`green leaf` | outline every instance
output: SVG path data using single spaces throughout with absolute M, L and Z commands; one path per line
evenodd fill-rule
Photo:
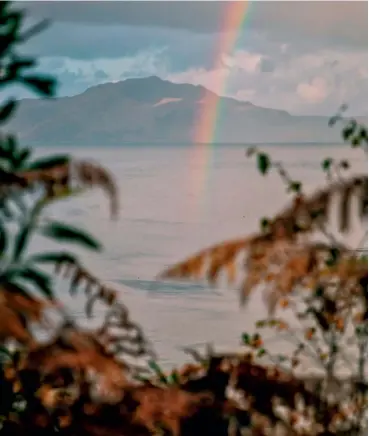
M 294 181 L 289 184 L 289 190 L 296 193 L 300 193 L 301 191 L 302 186 L 301 182 L 295 181 Z
M 157 362 L 150 360 L 148 364 L 149 366 L 155 373 L 158 377 L 161 382 L 165 384 L 168 384 L 168 381 L 164 373 L 161 369 Z
M 368 143 L 368 132 L 366 127 L 361 127 L 359 133 L 359 135 L 364 142 Z
M 326 265 L 328 266 L 332 266 L 336 265 L 336 264 L 339 259 L 341 253 L 339 249 L 335 247 L 333 247 L 329 250 L 330 256 L 326 261 Z
M 322 285 L 318 285 L 316 289 L 315 290 L 315 297 L 319 298 L 323 297 L 324 293 L 324 287 Z
M 276 356 L 279 362 L 282 363 L 287 361 L 288 359 L 288 357 L 283 355 L 278 355 Z
M 173 371 L 168 378 L 168 382 L 173 385 L 178 385 L 180 384 L 180 380 L 179 375 L 177 371 Z
M 8 237 L 6 229 L 3 225 L 0 224 L 0 257 L 3 255 L 6 250 L 7 247 Z
M 326 158 L 321 164 L 323 171 L 328 171 L 330 168 L 333 162 L 333 159 L 331 158 Z
M 5 347 L 4 346 L 0 346 L 0 354 L 6 355 L 5 356 L 10 358 L 12 355 L 10 351 Z
M 71 263 L 75 264 L 78 263 L 77 257 L 70 253 L 66 252 L 46 252 L 44 253 L 32 255 L 28 260 L 31 262 L 36 263 Z
M 52 155 L 54 156 L 50 156 L 38 159 L 29 164 L 27 168 L 30 170 L 35 170 L 51 168 L 52 167 L 62 165 L 67 163 L 71 160 L 69 155 Z
M 21 269 L 18 273 L 18 277 L 22 278 L 30 282 L 34 285 L 46 296 L 50 299 L 53 299 L 53 292 L 51 286 L 51 277 L 47 274 L 42 271 L 33 268 L 27 267 L 25 269 Z
M 41 232 L 44 236 L 49 237 L 59 242 L 70 243 L 74 243 L 79 244 L 87 248 L 98 251 L 101 250 L 102 246 L 99 242 L 90 235 L 82 230 L 78 228 L 59 222 L 51 221 L 40 228 Z
M 17 104 L 17 101 L 13 99 L 9 99 L 7 103 L 4 104 L 2 108 L 0 108 L 0 122 L 5 122 L 11 115 L 15 109 Z
M 345 141 L 346 141 L 354 134 L 356 127 L 356 122 L 352 122 L 342 130 L 342 136 Z
M 243 333 L 242 336 L 242 343 L 246 344 L 244 345 L 249 345 L 251 342 L 251 338 L 249 334 L 247 333 Z
M 17 141 L 15 137 L 16 136 L 10 135 L 6 138 L 6 148 L 8 152 L 10 155 L 11 156 L 16 153 L 17 147 Z
M 352 147 L 355 148 L 359 147 L 361 145 L 361 141 L 360 138 L 356 137 L 352 139 L 351 144 Z
M 262 231 L 267 231 L 270 224 L 270 221 L 265 217 L 263 217 L 260 221 L 260 227 Z
M 23 149 L 13 157 L 13 169 L 17 170 L 25 168 L 25 163 L 28 159 L 31 154 L 31 150 L 29 149 Z
M 45 203 L 41 201 L 36 204 L 32 210 L 29 217 L 28 222 L 24 223 L 15 237 L 13 257 L 13 261 L 15 262 L 19 260 L 26 249 L 29 241 L 35 228 L 37 219 L 40 213 L 45 205 Z
M 32 222 L 28 222 L 22 227 L 17 235 L 16 235 L 14 244 L 13 261 L 17 261 L 21 258 L 23 253 L 26 249 L 34 227 L 34 223 Z
M 266 350 L 264 348 L 260 348 L 262 349 L 259 349 L 257 353 L 257 357 L 261 357 L 266 354 Z
M 264 320 L 260 320 L 256 322 L 255 326 L 258 328 L 262 328 L 266 326 L 267 324 L 268 323 Z
M 270 167 L 270 159 L 268 155 L 264 153 L 258 153 L 257 158 L 257 162 L 258 168 L 260 173 L 264 175 L 267 174 L 268 171 Z

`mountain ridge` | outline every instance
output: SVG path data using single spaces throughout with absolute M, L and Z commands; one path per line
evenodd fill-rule
M 238 100 L 231 97 L 218 97 L 215 93 L 200 85 L 179 84 L 164 80 L 156 76 L 151 76 L 144 78 L 132 78 L 114 83 L 110 82 L 87 88 L 83 93 L 72 96 L 49 99 L 23 99 L 16 114 L 8 124 L 8 129 L 16 133 L 21 141 L 33 146 L 60 145 L 92 146 L 97 145 L 118 145 L 126 143 L 171 143 L 175 144 L 193 143 L 203 109 L 201 107 L 205 96 L 214 99 L 214 104 L 221 105 L 222 115 L 216 127 L 217 132 L 216 143 L 239 143 L 266 142 L 270 143 L 311 142 L 341 142 L 340 131 L 337 127 L 333 129 L 328 127 L 329 117 L 317 116 L 292 115 L 286 111 L 257 106 L 250 102 Z

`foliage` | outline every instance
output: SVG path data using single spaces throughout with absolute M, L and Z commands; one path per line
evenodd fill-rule
M 166 434 L 177 436 L 214 436 L 267 435 L 281 427 L 285 435 L 357 435 L 362 433 L 367 409 L 367 381 L 366 377 L 368 304 L 367 256 L 362 258 L 335 238 L 330 230 L 329 213 L 334 197 L 339 199 L 339 229 L 342 234 L 351 228 L 353 212 L 362 221 L 367 218 L 367 174 L 350 174 L 350 163 L 326 157 L 320 166 L 327 176 L 327 185 L 311 195 L 305 194 L 302 181 L 293 179 L 280 162 L 276 162 L 265 151 L 254 148 L 248 150 L 247 155 L 256 159 L 257 168 L 265 178 L 271 171 L 277 171 L 292 198 L 290 206 L 270 218 L 262 218 L 260 232 L 254 235 L 217 244 L 164 271 L 163 277 L 204 278 L 215 284 L 225 270 L 232 284 L 239 270 L 236 259 L 244 253 L 243 282 L 241 288 L 241 303 L 246 304 L 249 295 L 263 285 L 269 314 L 267 319 L 258 321 L 255 332 L 244 332 L 241 338 L 244 349 L 241 353 L 219 354 L 209 347 L 206 356 L 187 348 L 195 362 L 166 374 L 156 362 L 156 357 L 140 327 L 130 319 L 129 312 L 113 289 L 106 286 L 83 266 L 72 249 L 73 245 L 98 251 L 102 249 L 101 243 L 82 229 L 46 217 L 47 208 L 52 202 L 78 194 L 86 187 L 100 186 L 110 198 L 112 216 L 118 213 L 118 193 L 113 178 L 105 169 L 88 161 L 76 162 L 68 155 L 33 159 L 31 149 L 20 147 L 13 135 L 0 135 L 0 332 L 1 434 L 39 434 L 143 436 Z M 30 72 L 36 61 L 16 55 L 17 47 L 45 26 L 44 21 L 27 31 L 23 31 L 23 12 L 14 9 L 11 2 L 1 2 L 0 7 L 1 44 L 0 49 L 0 87 L 15 83 L 28 87 L 44 97 L 54 96 L 55 83 L 53 79 Z M 86 298 L 86 317 L 93 317 L 95 302 L 102 303 L 106 311 L 102 324 L 95 330 L 82 329 L 72 321 L 54 293 L 55 278 L 60 274 L 68 281 L 71 294 L 84 287 Z M 332 120 L 332 124 L 343 122 L 343 139 L 360 152 L 367 148 L 367 129 L 353 120 L 344 119 L 341 110 Z M 269 350 L 264 330 L 276 330 L 277 338 L 283 335 L 296 346 L 291 354 L 275 354 Z M 305 364 L 318 366 L 324 377 L 310 387 L 299 378 L 298 370 Z M 50 239 L 57 247 L 55 251 L 30 253 L 30 245 L 35 236 Z M 341 365 L 349 365 L 356 377 L 347 392 L 337 375 Z M 11 98 L 0 107 L 0 123 L 4 124 L 14 113 L 18 103 Z M 54 327 L 44 313 L 49 307 L 60 311 L 63 323 Z M 32 332 L 31 322 L 49 331 L 51 338 L 42 343 Z M 140 367 L 131 359 L 149 357 L 149 368 Z M 294 314 L 298 325 L 291 325 L 283 315 L 287 311 Z M 325 394 L 334 385 L 334 399 Z M 18 344 L 14 352 L 8 345 L 12 341 Z
M 27 414 L 35 400 L 27 389 L 19 387 L 30 382 L 28 377 L 12 390 L 12 377 L 19 373 L 25 355 L 34 356 L 35 350 L 46 352 L 48 371 L 54 372 L 54 367 L 64 363 L 66 367 L 92 368 L 107 379 L 122 379 L 125 366 L 106 350 L 108 342 L 116 355 L 143 356 L 147 354 L 154 356 L 141 330 L 130 318 L 127 308 L 119 302 L 115 291 L 108 288 L 86 270 L 72 250 L 74 244 L 86 249 L 98 251 L 102 249 L 102 244 L 84 230 L 56 220 L 46 218 L 47 209 L 53 202 L 79 194 L 86 188 L 97 186 L 102 188 L 110 199 L 112 217 L 118 214 L 118 191 L 114 180 L 109 172 L 95 163 L 87 161 L 75 161 L 69 154 L 34 158 L 32 150 L 19 145 L 14 135 L 4 133 L 3 129 L 10 117 L 14 116 L 19 102 L 11 98 L 0 105 L 0 291 L 1 393 L 0 414 L 6 424 L 16 411 L 19 416 L 17 404 L 22 403 Z M 35 72 L 36 60 L 19 55 L 19 47 L 31 37 L 44 28 L 47 23 L 43 21 L 24 31 L 24 13 L 9 2 L 0 3 L 0 30 L 1 34 L 0 55 L 0 87 L 5 88 L 15 84 L 26 87 L 40 96 L 48 98 L 54 96 L 56 87 L 55 79 Z M 70 290 L 74 293 L 82 284 L 86 286 L 86 312 L 91 318 L 96 300 L 106 307 L 106 319 L 98 331 L 84 332 L 72 321 L 67 311 L 63 308 L 54 292 L 56 275 L 62 267 L 71 273 Z M 36 237 L 48 238 L 54 245 L 56 251 L 31 253 L 30 246 Z M 54 337 L 48 344 L 41 344 L 30 327 L 35 323 Z M 45 316 L 48 309 L 56 310 L 66 320 L 61 328 L 54 322 L 55 316 Z M 12 353 L 8 345 L 15 342 L 17 351 Z M 82 343 L 90 338 L 90 347 Z
M 354 214 L 366 226 L 368 214 L 368 174 L 350 174 L 350 163 L 329 158 L 323 159 L 321 167 L 326 175 L 327 186 L 311 195 L 304 194 L 302 182 L 291 177 L 280 162 L 276 162 L 266 152 L 251 147 L 247 152 L 247 157 L 255 157 L 258 170 L 264 177 L 275 169 L 286 187 L 286 192 L 292 196 L 291 205 L 270 219 L 262 218 L 260 222 L 260 232 L 255 235 L 221 243 L 200 252 L 164 271 L 160 277 L 177 278 L 205 278 L 214 285 L 221 277 L 221 273 L 225 272 L 230 283 L 235 282 L 239 255 L 243 253 L 245 277 L 241 286 L 241 303 L 245 303 L 252 291 L 263 287 L 269 314 L 269 318 L 256 322 L 256 333 L 244 333 L 241 339 L 251 360 L 269 360 L 272 370 L 279 371 L 283 368 L 284 377 L 314 368 L 324 375 L 314 386 L 316 397 L 313 401 L 313 413 L 309 418 L 318 425 L 311 427 L 303 434 L 314 435 L 318 434 L 355 435 L 363 434 L 367 420 L 367 373 L 366 369 L 368 332 L 368 269 L 367 256 L 360 256 L 361 246 L 354 250 L 341 244 L 331 231 L 333 200 L 338 201 L 338 224 L 341 235 L 351 229 Z M 339 121 L 344 123 L 342 138 L 360 152 L 367 152 L 367 128 L 358 124 L 355 120 L 346 120 L 339 114 L 333 118 L 332 125 Z M 282 337 L 293 343 L 294 351 L 290 354 L 277 354 L 270 352 L 264 344 L 263 335 L 264 330 L 275 330 L 277 338 Z M 306 420 L 305 412 L 297 414 L 296 405 L 291 405 L 291 434 L 297 430 L 297 425 Z M 348 392 L 340 380 L 339 374 L 343 369 L 354 377 Z M 298 322 L 291 324 L 283 317 L 276 317 L 276 312 L 282 310 Z M 334 400 L 324 405 L 329 390 L 334 393 Z M 365 231 L 361 244 L 367 244 L 367 231 Z M 336 410 L 329 416 L 323 417 L 322 412 Z M 270 410 L 267 414 L 270 419 L 275 411 Z M 301 396 L 303 390 L 301 385 L 298 390 Z M 253 401 L 258 398 L 254 393 Z

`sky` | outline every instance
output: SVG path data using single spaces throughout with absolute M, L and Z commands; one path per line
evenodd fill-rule
M 220 94 L 251 102 L 256 105 L 287 110 L 294 114 L 332 115 L 343 103 L 347 103 L 353 115 L 366 115 L 368 106 L 368 3 L 364 1 L 253 1 L 248 3 L 242 26 L 236 29 L 227 17 L 235 1 L 182 1 L 172 0 L 163 2 L 151 1 L 99 1 L 91 2 L 67 1 L 17 2 L 27 13 L 28 25 L 42 18 L 51 18 L 51 25 L 46 31 L 30 40 L 22 52 L 39 56 L 39 69 L 57 76 L 59 82 L 58 95 L 75 95 L 94 85 L 122 80 L 132 77 L 143 77 L 153 75 L 179 83 L 201 84 Z M 235 43 L 222 52 L 222 41 L 230 35 L 236 36 Z

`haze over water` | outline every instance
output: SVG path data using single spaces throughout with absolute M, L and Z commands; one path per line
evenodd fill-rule
M 210 146 L 205 161 L 197 159 L 195 146 L 181 147 L 133 147 L 117 148 L 37 149 L 36 154 L 49 154 L 71 152 L 75 157 L 92 159 L 108 168 L 115 176 L 120 189 L 121 210 L 118 221 L 110 221 L 108 200 L 97 189 L 75 199 L 58 203 L 47 212 L 50 216 L 83 226 L 103 242 L 105 250 L 101 253 L 81 252 L 81 260 L 91 272 L 122 291 L 122 298 L 131 311 L 133 319 L 138 320 L 153 343 L 164 364 L 168 366 L 184 361 L 186 357 L 179 346 L 209 342 L 228 348 L 239 345 L 240 336 L 243 331 L 252 329 L 255 321 L 266 316 L 261 296 L 256 293 L 244 310 L 239 309 L 237 289 L 230 289 L 224 285 L 214 289 L 194 284 L 155 282 L 155 276 L 167 266 L 207 246 L 224 240 L 243 236 L 258 230 L 260 217 L 273 215 L 289 202 L 278 175 L 263 177 L 257 172 L 254 160 L 245 158 L 246 146 Z M 343 146 L 278 146 L 263 147 L 276 159 L 285 163 L 292 176 L 302 181 L 309 192 L 325 180 L 319 163 L 326 157 L 349 158 L 356 172 L 367 172 L 367 159 L 363 152 Z M 69 298 L 66 288 L 57 287 L 62 299 L 76 318 L 83 317 L 83 292 L 75 299 Z M 356 248 L 363 233 L 357 225 L 345 240 Z M 205 180 L 204 186 L 198 186 L 195 180 Z M 103 313 L 98 310 L 96 316 Z

